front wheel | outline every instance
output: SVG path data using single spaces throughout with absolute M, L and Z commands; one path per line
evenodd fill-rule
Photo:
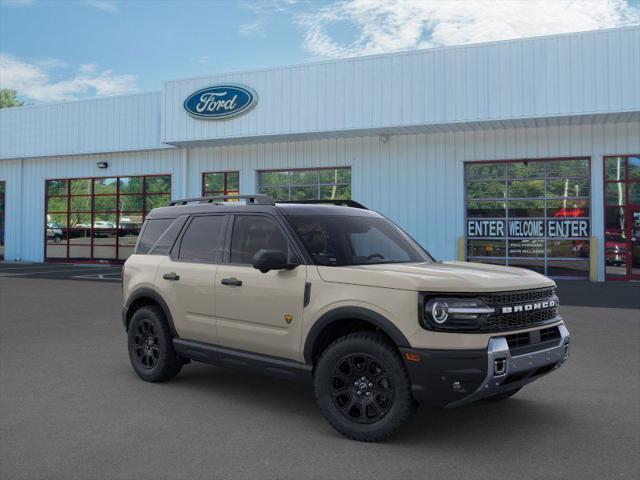
M 316 365 L 314 377 L 315 395 L 322 413 L 327 420 L 338 432 L 351 439 L 370 442 L 383 440 L 397 431 L 408 419 L 417 407 L 411 392 L 411 382 L 397 349 L 386 337 L 376 332 L 363 332 L 348 335 L 337 340 L 325 350 Z
M 137 375 L 145 381 L 154 382 L 168 381 L 180 372 L 182 364 L 173 347 L 173 337 L 163 312 L 158 306 L 147 306 L 139 309 L 133 314 L 128 331 L 128 348 L 130 360 L 133 368 Z

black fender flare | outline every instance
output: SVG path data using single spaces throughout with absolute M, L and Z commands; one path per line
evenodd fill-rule
M 309 364 L 313 363 L 313 350 L 317 340 L 325 329 L 332 324 L 341 320 L 350 319 L 361 320 L 370 323 L 378 328 L 390 337 L 397 347 L 404 348 L 410 347 L 409 342 L 396 325 L 384 316 L 374 311 L 361 307 L 338 307 L 322 315 L 314 324 L 310 330 L 305 341 L 303 352 L 305 362 Z
M 127 301 L 123 307 L 123 322 L 126 330 L 128 331 L 129 321 L 128 322 L 130 306 L 141 298 L 150 298 L 159 305 L 162 309 L 169 324 L 170 329 L 175 338 L 179 338 L 173 320 L 172 315 L 167 303 L 158 292 L 150 288 L 143 287 L 138 289 L 137 289 L 128 297 Z

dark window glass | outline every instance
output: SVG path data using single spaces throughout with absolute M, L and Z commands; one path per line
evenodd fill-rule
M 147 194 L 156 193 L 166 193 L 171 191 L 171 176 L 151 176 L 145 177 L 145 191 Z
M 221 262 L 224 243 L 224 236 L 227 217 L 223 215 L 212 215 L 210 216 L 198 216 L 193 218 L 182 238 L 180 246 L 179 259 L 183 261 L 217 263 Z
M 212 172 L 212 173 L 203 173 L 203 195 L 207 196 L 224 195 L 235 195 L 239 194 L 239 172 Z
M 467 254 L 471 257 L 506 257 L 506 242 L 503 240 L 468 240 L 467 245 Z
M 361 216 L 290 216 L 288 219 L 310 255 L 317 264 L 332 266 L 363 265 L 385 263 L 423 262 L 432 261 L 431 257 L 416 243 L 389 220 L 377 217 Z
M 521 162 L 511 162 L 507 163 L 507 174 L 508 178 L 542 178 L 545 174 L 545 162 L 539 161 L 523 161 Z
M 605 167 L 604 165 L 605 173 L 604 171 L 605 180 L 609 180 L 618 181 L 626 179 L 626 157 L 611 157 L 605 159 Z
M 0 184 L 0 259 L 4 259 L 5 227 L 5 183 L 3 180 Z
M 628 172 L 627 170 L 629 180 L 640 180 L 640 156 L 628 157 Z
M 230 259 L 231 263 L 242 264 L 252 264 L 254 255 L 261 249 L 278 250 L 288 254 L 288 243 L 280 227 L 270 220 L 261 216 L 255 216 L 237 215 L 235 219 L 233 228 Z
M 547 197 L 587 197 L 590 195 L 589 186 L 589 181 L 586 179 L 557 179 L 555 180 L 547 180 Z
M 47 200 L 47 212 L 66 212 L 68 208 L 68 197 L 49 197 Z
M 501 218 L 506 216 L 505 202 L 501 201 L 469 201 L 467 208 L 467 218 L 487 218 L 496 217 Z
M 508 257 L 544 257 L 545 252 L 544 245 L 544 240 L 539 239 L 527 240 L 509 240 L 508 253 Z
M 628 198 L 629 204 L 638 205 L 640 204 L 640 183 L 636 182 L 637 183 L 629 183 L 629 189 Z
M 70 195 L 91 195 L 91 179 L 74 179 L 70 181 Z
M 117 178 L 100 178 L 94 180 L 94 194 L 111 194 L 115 195 L 117 192 Z
M 625 207 L 610 207 L 605 209 L 605 237 L 609 231 L 619 231 L 624 232 L 625 230 L 626 219 L 625 218 Z
M 313 169 L 282 171 L 263 171 L 258 173 L 259 192 L 270 196 L 276 200 L 284 200 L 351 199 L 351 169 L 347 168 Z
M 177 219 L 166 229 L 152 247 L 149 253 L 151 255 L 168 255 L 176 240 L 184 224 L 188 218 L 187 216 L 182 216 Z
M 626 196 L 625 192 L 626 188 L 626 183 L 617 182 L 613 183 L 605 183 L 605 203 L 608 205 L 626 205 Z
M 475 181 L 473 182 L 467 182 L 467 198 L 472 199 L 499 199 L 505 197 L 505 181 Z
M 589 177 L 589 161 L 585 159 L 576 159 L 574 160 L 567 160 L 551 161 L 547 162 L 547 178 L 553 178 L 580 177 Z
M 47 183 L 47 195 L 68 195 L 67 186 L 68 185 L 67 180 L 48 180 Z
M 483 179 L 487 180 L 492 179 L 505 179 L 506 165 L 505 163 L 475 163 L 475 164 L 466 164 L 466 178 L 470 180 L 478 180 Z
M 589 217 L 590 211 L 589 204 L 589 200 L 583 199 L 569 199 L 565 200 L 547 200 L 547 216 L 550 218 L 584 217 Z
M 549 260 L 548 265 L 548 275 L 560 277 L 572 277 L 587 278 L 589 271 L 589 261 L 573 261 L 553 260 Z
M 119 186 L 120 194 L 133 194 L 142 193 L 143 187 L 143 177 L 123 177 L 119 179 Z
M 544 197 L 544 180 L 514 180 L 508 182 L 508 196 L 513 198 L 524 197 L 522 198 L 537 197 Z
M 547 245 L 547 254 L 549 257 L 574 258 L 589 258 L 589 242 L 585 240 L 548 240 Z
M 514 200 L 508 202 L 509 216 L 511 218 L 527 218 L 544 217 L 545 211 L 545 204 L 544 200 Z
M 147 254 L 154 244 L 170 225 L 173 223 L 174 219 L 153 219 L 147 221 L 144 228 L 141 236 L 139 240 L 138 247 L 135 253 L 141 254 Z

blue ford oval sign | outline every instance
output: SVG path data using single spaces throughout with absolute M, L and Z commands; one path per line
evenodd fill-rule
M 190 95 L 184 102 L 184 109 L 192 116 L 204 119 L 224 119 L 242 114 L 252 108 L 257 103 L 257 94 L 251 89 L 245 86 L 229 84 L 223 85 L 216 85 L 201 89 Z

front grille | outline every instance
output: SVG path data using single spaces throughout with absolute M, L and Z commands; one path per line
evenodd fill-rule
M 520 312 L 504 313 L 495 313 L 488 315 L 479 327 L 481 331 L 497 331 L 524 328 L 548 323 L 555 320 L 558 314 L 557 306 L 547 308 Z M 491 307 L 495 307 L 497 311 L 506 306 L 514 306 L 539 302 L 548 300 L 555 295 L 555 287 L 491 294 L 480 296 L 481 300 Z
M 488 295 L 484 295 L 479 297 L 482 301 L 491 306 L 505 306 L 517 304 L 527 303 L 549 299 L 551 297 L 555 294 L 555 287 L 548 287 L 537 289 L 510 292 L 498 293 Z
M 558 326 L 553 327 L 507 335 L 506 338 L 508 345 L 513 355 L 520 355 L 557 345 L 557 341 L 561 336 Z

